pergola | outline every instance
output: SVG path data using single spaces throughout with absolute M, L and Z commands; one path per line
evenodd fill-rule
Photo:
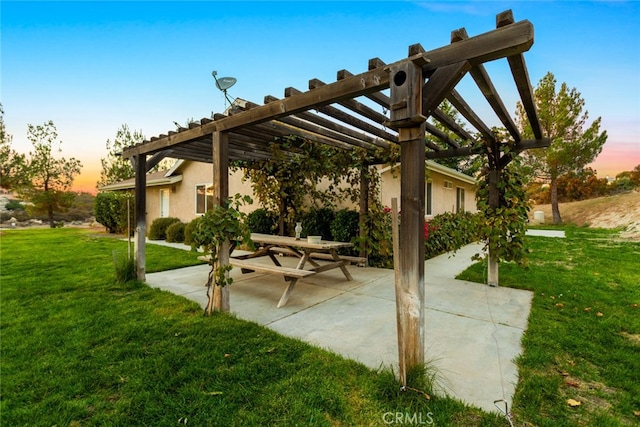
M 490 203 L 497 207 L 499 173 L 517 153 L 527 149 L 549 146 L 549 140 L 542 135 L 538 120 L 531 86 L 523 54 L 533 45 L 533 25 L 527 20 L 515 22 L 511 10 L 496 15 L 496 29 L 474 37 L 468 37 L 464 28 L 452 31 L 450 45 L 427 51 L 418 43 L 409 47 L 408 57 L 388 65 L 377 58 L 369 60 L 368 71 L 355 75 L 346 70 L 338 71 L 336 83 L 324 83 L 316 79 L 309 80 L 309 91 L 287 88 L 282 99 L 266 95 L 263 105 L 247 104 L 247 108 L 208 118 L 124 149 L 122 156 L 134 160 L 136 175 L 136 226 L 135 249 L 138 279 L 145 280 L 145 202 L 146 172 L 165 157 L 212 163 L 214 200 L 219 204 L 228 197 L 228 169 L 230 160 L 270 159 L 269 145 L 278 137 L 296 136 L 348 150 L 360 147 L 374 155 L 377 149 L 400 145 L 401 211 L 399 271 L 398 317 L 406 343 L 403 353 L 407 366 L 416 366 L 424 360 L 424 249 L 423 234 L 425 187 L 425 160 L 486 154 L 489 161 Z M 534 139 L 524 140 L 496 90 L 483 64 L 505 58 L 508 63 L 523 106 L 532 128 Z M 467 103 L 455 87 L 468 72 L 509 134 L 509 140 L 501 140 Z M 476 131 L 471 135 L 438 108 L 446 98 Z M 215 290 L 214 303 L 216 310 L 229 310 L 229 286 Z M 426 120 L 432 117 L 458 137 L 454 140 Z M 442 147 L 425 138 L 429 134 L 442 141 Z M 385 115 L 368 105 L 380 105 Z M 360 209 L 366 209 L 367 200 L 363 198 Z M 228 256 L 228 249 L 219 252 Z M 220 261 L 228 264 L 228 257 Z M 357 98 L 369 100 L 361 103 Z

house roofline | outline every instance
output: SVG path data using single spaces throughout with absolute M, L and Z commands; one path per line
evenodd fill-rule
M 431 170 L 467 183 L 470 184 L 476 184 L 477 180 L 470 176 L 463 173 L 447 167 L 440 164 L 431 160 L 426 160 L 425 163 L 428 170 Z M 382 174 L 391 170 L 399 167 L 399 163 L 394 165 L 388 166 L 380 169 L 379 173 Z
M 172 176 L 172 175 L 187 161 L 183 159 L 179 159 L 174 163 L 170 169 L 168 169 L 164 176 L 167 177 L 167 178 Z
M 175 175 L 177 176 L 164 177 L 153 179 L 147 180 L 146 187 L 160 186 L 167 185 L 171 185 L 181 181 L 183 179 L 182 175 Z M 126 181 L 122 181 L 117 183 L 111 184 L 98 188 L 99 190 L 104 191 L 122 190 L 131 189 L 135 189 L 135 180 L 128 180 Z

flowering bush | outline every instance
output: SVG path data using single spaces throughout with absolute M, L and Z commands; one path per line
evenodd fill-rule
M 446 252 L 455 251 L 472 242 L 478 240 L 478 215 L 467 212 L 457 213 L 447 212 L 436 216 L 424 224 L 425 252 L 425 260 Z
M 478 226 L 480 218 L 479 214 L 474 214 L 467 212 L 457 213 L 448 212 L 438 215 L 425 222 L 423 227 L 425 250 L 425 260 L 447 252 L 455 251 L 466 245 L 475 241 L 479 240 Z M 382 211 L 388 219 L 389 229 L 391 226 L 391 208 L 385 207 Z

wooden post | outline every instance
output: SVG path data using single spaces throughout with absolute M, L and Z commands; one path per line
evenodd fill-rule
M 424 230 L 425 165 L 425 149 L 424 142 L 425 128 L 424 124 L 414 128 L 400 128 L 399 139 L 401 147 L 401 203 L 400 240 L 401 244 L 400 265 L 400 276 L 402 299 L 401 314 L 405 328 L 405 359 L 407 372 L 424 363 Z
M 214 204 L 220 206 L 225 203 L 229 196 L 228 153 L 228 132 L 213 132 L 213 199 Z M 230 309 L 229 286 L 220 287 L 213 284 L 213 289 L 207 307 L 207 314 L 211 315 L 213 311 L 228 312 Z M 227 240 L 218 249 L 218 260 L 219 265 L 229 264 L 229 252 L 230 244 Z
M 146 155 L 143 154 L 135 156 L 135 217 L 136 225 L 134 239 L 134 250 L 136 266 L 136 278 L 140 281 L 145 281 L 146 265 L 146 248 L 145 244 L 146 228 Z
M 366 246 L 369 228 L 366 224 L 368 218 L 369 198 L 369 185 L 368 166 L 362 165 L 360 172 L 360 189 L 359 212 L 359 223 L 360 225 L 359 234 L 361 241 L 359 251 L 359 256 L 364 258 L 367 255 Z
M 489 171 L 489 206 L 494 212 L 499 206 L 499 191 L 497 185 L 499 178 L 499 172 L 496 168 Z M 498 259 L 496 254 L 491 251 L 489 246 L 488 263 L 487 282 L 489 286 L 495 287 L 499 285 Z
M 422 115 L 423 105 L 423 88 L 424 80 L 420 61 L 407 61 L 390 66 L 390 119 L 386 125 L 398 129 L 398 139 L 401 149 L 400 159 L 401 165 L 401 194 L 399 278 L 398 294 L 401 304 L 397 305 L 400 312 L 398 318 L 403 331 L 404 345 L 404 359 L 407 372 L 424 363 L 424 236 L 425 164 L 425 125 L 426 117 Z
M 404 317 L 401 308 L 404 304 L 400 278 L 400 258 L 401 254 L 399 242 L 398 217 L 398 207 L 397 198 L 392 198 L 391 203 L 393 252 L 394 270 L 396 309 L 397 333 L 399 364 L 399 375 L 401 383 L 403 387 L 407 387 L 406 376 L 406 362 L 405 341 L 404 336 L 405 332 Z

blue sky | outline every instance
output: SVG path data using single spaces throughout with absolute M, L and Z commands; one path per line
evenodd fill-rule
M 7 129 L 17 151 L 28 153 L 27 125 L 53 120 L 57 127 L 64 156 L 80 158 L 85 168 L 76 188 L 93 191 L 107 139 L 114 139 L 117 129 L 124 123 L 150 137 L 174 129 L 173 121 L 184 124 L 190 118 L 199 119 L 224 110 L 226 101 L 216 88 L 210 71 L 239 79 L 229 94 L 261 103 L 265 95 L 281 97 L 286 86 L 306 90 L 310 78 L 332 82 L 341 68 L 356 73 L 366 71 L 369 58 L 378 57 L 388 63 L 407 57 L 407 46 L 419 42 L 428 50 L 448 44 L 451 30 L 465 27 L 470 37 L 495 29 L 495 15 L 511 8 L 516 20 L 529 19 L 535 26 L 535 43 L 525 57 L 533 87 L 547 72 L 581 92 L 591 119 L 600 116 L 610 137 L 595 167 L 600 173 L 613 174 L 640 164 L 640 1 L 593 2 L 579 1 L 493 1 L 421 2 L 417 1 L 295 2 L 150 2 L 20 2 L 2 1 L 1 6 L 1 96 Z M 514 112 L 517 94 L 505 60 L 487 67 L 509 110 Z M 461 92 L 491 125 L 498 123 L 476 88 L 464 80 Z

